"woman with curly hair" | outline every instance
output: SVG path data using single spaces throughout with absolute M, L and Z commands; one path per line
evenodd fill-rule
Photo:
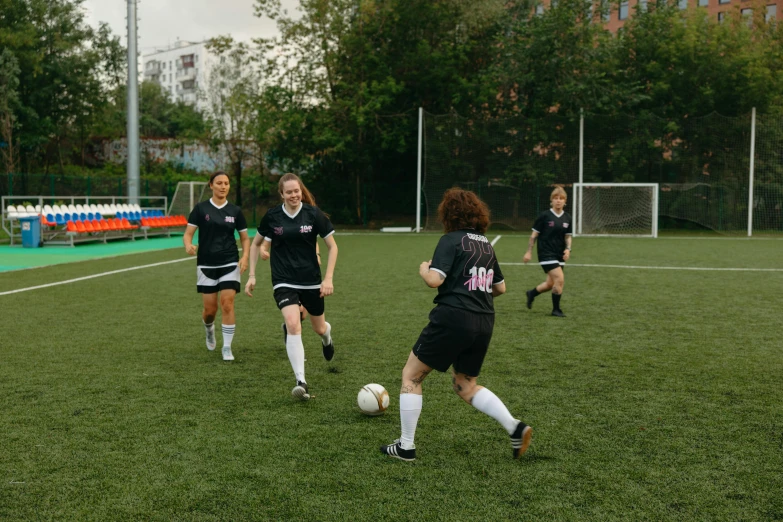
M 446 191 L 438 209 L 439 218 L 446 232 L 440 239 L 432 259 L 421 263 L 418 272 L 428 287 L 439 289 L 434 301 L 436 307 L 430 312 L 428 325 L 423 329 L 410 354 L 403 370 L 400 400 L 401 436 L 391 444 L 380 447 L 382 453 L 406 461 L 414 461 L 416 456 L 414 437 L 422 406 L 422 382 L 433 369 L 443 372 L 452 367 L 453 389 L 464 401 L 498 421 L 506 430 L 511 439 L 513 457 L 518 458 L 526 451 L 531 441 L 532 428 L 512 416 L 502 401 L 488 389 L 477 384 L 476 379 L 479 374 L 493 333 L 494 319 L 493 298 L 506 292 L 505 282 L 492 245 L 484 235 L 489 224 L 489 209 L 473 192 L 453 188 Z

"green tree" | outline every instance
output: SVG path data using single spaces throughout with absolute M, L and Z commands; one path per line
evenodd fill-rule
M 17 149 L 14 133 L 16 122 L 15 110 L 18 105 L 19 68 L 16 58 L 7 48 L 0 52 L 0 155 L 5 172 L 12 173 L 16 171 Z

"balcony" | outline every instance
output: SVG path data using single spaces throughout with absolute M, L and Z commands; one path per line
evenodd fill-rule
M 196 79 L 196 69 L 192 67 L 187 68 L 178 69 L 176 73 L 176 78 L 178 82 L 192 81 Z

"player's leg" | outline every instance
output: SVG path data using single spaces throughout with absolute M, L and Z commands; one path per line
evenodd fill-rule
M 216 343 L 214 323 L 218 307 L 218 294 L 216 290 L 214 293 L 202 293 L 203 308 L 202 315 L 202 320 L 204 324 L 206 335 L 206 345 L 209 351 L 216 349 Z
M 400 407 L 401 435 L 399 439 L 390 444 L 380 448 L 382 453 L 407 461 L 415 460 L 415 449 L 414 438 L 423 403 L 422 390 L 422 382 L 433 369 L 419 360 L 415 354 L 411 352 L 402 373 L 402 384 L 400 392 Z
M 463 351 L 458 357 L 454 364 L 452 375 L 453 389 L 458 396 L 478 410 L 499 422 L 511 437 L 512 453 L 514 458 L 518 458 L 526 451 L 532 437 L 532 429 L 521 421 L 513 417 L 503 402 L 490 390 L 477 384 L 477 377 L 480 371 L 491 340 L 494 323 L 494 316 L 486 314 L 475 314 L 473 325 L 476 332 L 475 337 L 470 349 Z
M 223 341 L 222 353 L 224 361 L 234 361 L 231 347 L 235 331 L 235 317 L 234 304 L 236 293 L 235 289 L 225 289 L 220 292 L 219 297 L 221 308 L 221 317 Z
M 295 289 L 282 287 L 274 290 L 274 298 L 282 314 L 287 332 L 286 341 L 286 351 L 296 379 L 296 384 L 292 390 L 292 396 L 301 400 L 309 400 L 310 396 L 308 387 L 305 377 L 305 354 L 302 339 L 302 328 L 299 307 L 299 295 Z
M 300 299 L 303 304 L 305 310 L 309 312 L 310 322 L 313 331 L 321 337 L 322 343 L 322 350 L 324 358 L 328 361 L 332 361 L 334 354 L 334 347 L 331 335 L 331 325 L 325 319 L 324 308 L 324 298 L 320 296 L 320 290 L 305 290 L 300 292 Z
M 560 302 L 564 286 L 564 272 L 562 267 L 558 266 L 551 270 L 547 275 L 552 278 L 553 283 L 552 288 L 552 298 L 553 308 L 552 315 L 559 317 L 565 317 L 565 316 L 560 307 Z
M 550 277 L 549 272 L 551 265 L 541 265 L 547 275 L 546 280 L 538 285 L 532 289 L 526 292 L 527 300 L 527 308 L 531 309 L 535 297 L 552 289 L 554 282 L 552 278 Z

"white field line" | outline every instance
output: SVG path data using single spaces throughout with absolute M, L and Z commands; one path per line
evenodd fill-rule
M 678 267 L 656 266 L 611 265 L 593 264 L 583 264 L 567 263 L 566 267 L 580 267 L 603 268 L 635 269 L 658 270 L 672 270 L 695 271 L 723 271 L 746 272 L 783 272 L 783 268 L 725 268 L 703 267 Z M 525 263 L 511 262 L 509 263 L 499 263 L 503 266 L 524 266 Z M 539 266 L 539 263 L 528 263 L 532 266 Z
M 196 256 L 163 262 L 156 263 L 132 267 L 106 272 L 91 275 L 68 280 L 60 281 L 36 286 L 1 292 L 0 291 L 0 296 L 8 295 L 18 293 L 40 289 L 67 284 L 78 282 L 105 276 L 113 275 L 136 270 L 149 268 L 196 259 Z
M 503 236 L 499 235 L 492 240 L 491 244 L 494 248 L 495 244 L 499 241 L 499 239 Z

